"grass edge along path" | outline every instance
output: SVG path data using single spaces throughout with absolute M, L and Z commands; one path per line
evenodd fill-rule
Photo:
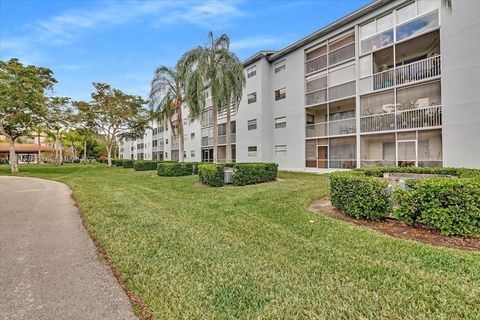
M 22 175 L 54 179 L 69 184 L 89 230 L 110 259 L 128 289 L 141 298 L 157 319 L 239 319 L 289 319 L 293 318 L 364 319 L 376 318 L 387 319 L 480 319 L 480 254 L 437 248 L 409 241 L 394 239 L 352 224 L 308 213 L 307 206 L 313 200 L 328 195 L 328 176 L 281 172 L 282 181 L 243 187 L 209 188 L 196 186 L 197 177 L 163 178 L 151 173 L 117 168 L 109 169 L 99 166 L 68 165 L 60 167 L 31 165 L 21 167 Z M 8 171 L 0 167 L 0 175 Z

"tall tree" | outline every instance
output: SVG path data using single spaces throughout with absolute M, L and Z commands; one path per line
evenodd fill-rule
M 148 102 L 138 96 L 125 94 L 121 90 L 113 88 L 109 85 L 104 83 L 93 83 L 95 90 L 92 94 L 92 101 L 87 108 L 79 109 L 79 112 L 93 121 L 93 129 L 106 150 L 108 162 L 108 166 L 111 167 L 112 153 L 116 140 L 120 138 L 128 138 L 135 139 L 143 136 L 151 118 L 150 113 L 144 106 Z
M 227 114 L 226 131 L 226 163 L 231 163 L 232 162 L 231 119 L 231 113 L 232 109 L 237 110 L 241 100 L 243 91 L 246 81 L 243 65 L 235 54 L 232 53 L 232 59 L 225 60 L 224 70 L 226 77 L 224 89 L 226 90 L 225 95 L 228 97 L 226 109 Z
M 70 103 L 70 99 L 65 97 L 54 97 L 49 99 L 49 108 L 47 118 L 47 123 L 50 129 L 54 132 L 55 136 L 54 148 L 55 150 L 55 164 L 63 164 L 64 155 L 63 154 L 63 134 L 70 129 L 72 124 L 74 115 Z
M 86 163 L 87 161 L 87 145 L 89 141 L 93 141 L 93 139 L 95 124 L 93 117 L 94 116 L 92 112 L 89 111 L 91 107 L 89 103 L 84 101 L 75 101 L 71 103 L 78 111 L 75 115 L 75 122 L 77 130 L 83 142 L 83 148 L 82 146 L 83 154 L 83 162 Z
M 207 87 L 211 92 L 212 106 L 211 110 L 213 131 L 213 158 L 214 162 L 218 162 L 218 133 L 217 118 L 218 112 L 229 106 L 233 97 L 229 77 L 226 67 L 238 63 L 238 59 L 229 49 L 230 41 L 228 36 L 224 34 L 217 38 L 214 37 L 212 32 L 208 32 L 206 45 L 196 47 L 186 52 L 182 57 L 180 62 L 186 73 L 187 81 L 186 101 L 189 107 L 191 118 L 200 118 L 205 107 L 204 92 Z
M 15 142 L 17 138 L 32 131 L 37 124 L 42 123 L 42 121 L 47 114 L 47 102 L 46 91 L 52 89 L 56 81 L 50 69 L 46 68 L 29 65 L 24 65 L 17 59 L 12 59 L 7 62 L 0 61 L 0 134 L 4 135 L 9 145 L 10 162 L 11 172 L 16 174 L 18 170 L 17 158 L 15 148 Z
M 150 106 L 153 112 L 154 118 L 159 122 L 166 118 L 169 120 L 173 135 L 178 136 L 179 142 L 179 161 L 184 162 L 184 127 L 182 111 L 182 106 L 184 102 L 186 89 L 185 73 L 182 69 L 183 65 L 177 63 L 174 69 L 162 65 L 156 69 L 151 85 L 150 100 Z M 176 127 L 173 123 L 172 118 L 175 113 L 177 114 Z M 175 126 L 177 130 L 175 132 Z

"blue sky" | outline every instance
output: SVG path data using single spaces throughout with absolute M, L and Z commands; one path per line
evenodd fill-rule
M 225 32 L 231 39 L 231 48 L 242 60 L 263 49 L 278 50 L 366 4 L 369 0 L 279 1 L 147 1 L 41 0 L 0 0 L 0 60 L 7 60 L 12 57 L 18 57 L 23 63 L 52 68 L 58 83 L 55 88 L 56 95 L 67 96 L 77 100 L 89 100 L 93 82 L 106 82 L 126 92 L 147 97 L 153 72 L 158 65 L 173 65 L 183 52 L 194 46 L 204 43 L 208 30 L 217 35 Z

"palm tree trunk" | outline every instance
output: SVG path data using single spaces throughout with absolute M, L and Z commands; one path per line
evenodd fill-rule
M 184 131 L 182 114 L 182 110 L 181 103 L 177 103 L 177 112 L 178 120 L 177 118 L 178 124 L 178 130 L 179 148 L 179 162 L 184 162 Z
M 227 106 L 227 115 L 226 121 L 227 119 L 226 126 L 226 163 L 231 163 L 232 161 L 232 149 L 231 142 L 232 144 L 231 137 L 231 106 Z
M 216 163 L 218 162 L 218 155 L 217 151 L 218 147 L 218 135 L 217 116 L 217 107 L 213 101 L 212 106 L 212 116 L 213 136 L 213 162 Z
M 39 131 L 37 131 L 37 137 L 38 149 L 37 160 L 37 164 L 40 164 L 41 162 L 41 145 L 40 136 L 41 132 Z

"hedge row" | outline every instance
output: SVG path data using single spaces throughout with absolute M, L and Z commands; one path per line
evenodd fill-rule
M 444 235 L 479 236 L 480 232 L 480 170 L 476 169 L 452 168 L 416 168 L 381 167 L 377 168 L 359 169 L 348 172 L 338 172 L 331 175 L 331 200 L 333 205 L 347 215 L 364 219 L 382 219 L 392 213 L 399 219 L 411 225 L 422 225 L 436 229 Z M 451 175 L 459 178 L 435 177 L 419 180 L 406 179 L 406 183 L 410 186 L 412 190 L 405 190 L 399 187 L 395 188 L 389 197 L 387 190 L 387 181 L 379 178 L 386 172 L 392 172 Z
M 125 160 L 121 159 L 116 159 L 113 163 L 112 161 L 112 165 L 119 166 L 123 166 L 123 161 Z
M 376 177 L 383 177 L 383 174 L 388 172 L 391 173 L 405 173 L 428 174 L 448 175 L 455 176 L 465 178 L 473 178 L 477 177 L 480 178 L 480 170 L 476 169 L 460 168 L 440 168 L 418 167 L 371 167 L 369 168 L 362 168 L 352 170 L 358 172 L 362 172 L 366 175 Z
M 192 175 L 194 171 L 193 167 L 193 163 L 181 162 L 159 162 L 157 165 L 157 174 L 160 176 L 183 176 Z
M 128 159 L 124 159 L 123 162 L 123 167 L 126 168 L 133 168 L 135 161 L 133 160 Z
M 198 172 L 200 181 L 208 185 L 215 186 L 224 186 L 224 171 L 226 166 L 229 166 L 233 168 L 232 179 L 231 181 L 233 185 L 238 186 L 261 183 L 264 182 L 275 181 L 277 177 L 278 165 L 274 163 L 237 163 L 228 165 L 222 164 L 200 164 Z
M 278 169 L 278 165 L 275 163 L 236 163 L 233 165 L 232 184 L 238 186 L 261 183 L 266 182 L 275 181 L 277 177 Z
M 360 219 L 369 219 L 376 220 L 385 218 L 390 214 L 391 210 L 389 200 L 389 195 L 387 191 L 388 183 L 387 181 L 374 177 L 366 176 L 361 172 L 336 172 L 331 175 L 330 184 L 331 199 L 332 205 L 347 215 Z
M 157 163 L 160 161 L 152 160 L 140 160 L 134 162 L 133 169 L 136 171 L 141 171 L 156 170 L 157 168 Z
M 409 184 L 414 190 L 408 191 L 400 188 L 396 188 L 393 195 L 393 199 L 397 204 L 394 208 L 394 213 L 397 218 L 411 225 L 424 225 L 438 230 L 444 235 L 480 236 L 480 179 L 475 179 L 461 178 L 457 179 L 445 178 L 432 178 L 430 179 L 419 180 Z
M 219 164 L 207 163 L 209 164 L 200 164 L 198 167 L 199 180 L 203 183 L 211 186 L 218 187 L 224 185 L 224 171 L 225 165 Z

